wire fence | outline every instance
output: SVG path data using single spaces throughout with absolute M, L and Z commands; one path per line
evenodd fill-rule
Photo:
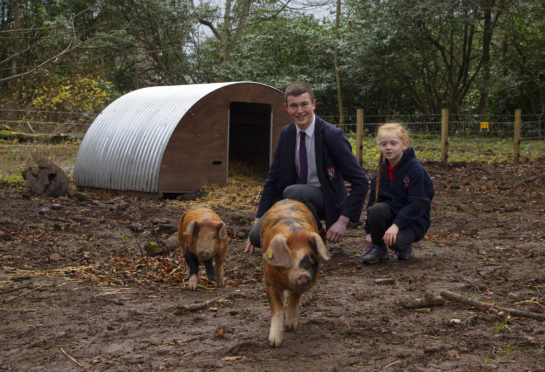
M 496 115 L 490 116 L 484 121 L 479 120 L 476 115 L 448 115 L 448 132 L 450 138 L 462 138 L 501 139 L 514 138 L 515 120 L 514 115 Z M 411 137 L 430 138 L 437 138 L 441 137 L 442 117 L 439 113 L 438 115 L 398 115 L 394 116 L 378 115 L 366 115 L 364 119 L 364 136 L 375 136 L 378 127 L 385 122 L 400 122 L 411 132 Z M 535 115 L 523 115 L 521 125 L 521 141 L 545 140 L 545 120 L 541 120 Z M 347 133 L 356 133 L 357 124 L 355 116 L 345 117 L 345 124 L 338 124 L 339 117 L 328 116 L 323 118 L 341 128 Z
M 376 115 L 361 116 L 356 120 L 336 125 L 344 130 L 355 151 L 359 162 L 365 167 L 374 167 L 373 155 L 378 158 L 378 152 L 376 144 L 376 133 L 379 126 L 386 122 L 400 122 L 410 131 L 410 146 L 415 148 L 419 159 L 429 161 L 452 162 L 525 162 L 545 158 L 544 133 L 544 122 L 532 115 L 521 116 L 519 111 L 516 115 L 501 115 L 491 116 L 484 121 L 479 120 L 477 115 L 447 115 L 446 109 L 442 115 L 398 115 L 389 117 Z M 333 123 L 339 119 L 334 117 L 324 118 Z M 363 136 L 358 136 L 358 126 Z
M 449 161 L 502 161 L 515 158 L 530 159 L 545 157 L 545 147 L 543 143 L 545 131 L 545 122 L 534 115 L 522 115 L 520 123 L 520 138 L 515 135 L 515 115 L 500 115 L 490 116 L 485 124 L 475 115 L 448 115 L 448 133 Z M 0 109 L 0 142 L 5 146 L 22 146 L 39 143 L 65 143 L 76 138 L 76 145 L 82 139 L 98 114 L 86 112 L 49 112 L 45 111 Z M 365 154 L 373 154 L 375 150 L 377 129 L 383 122 L 401 122 L 409 129 L 412 146 L 419 150 L 419 155 L 430 160 L 446 160 L 442 155 L 442 135 L 443 115 L 397 115 L 393 116 L 377 115 L 366 115 L 363 119 L 363 143 L 359 148 L 365 147 Z M 338 124 L 339 117 L 328 116 L 323 118 L 343 129 L 351 142 L 354 149 L 358 148 L 356 135 L 358 125 L 356 116 L 344 118 L 345 124 Z
M 0 131 L 7 131 L 39 135 L 52 134 L 74 134 L 78 136 L 83 136 L 98 114 L 89 112 L 72 112 L 24 110 L 20 109 L 0 109 Z M 514 115 L 494 115 L 487 118 L 487 127 L 482 129 L 482 121 L 475 115 L 449 115 L 449 137 L 513 138 L 514 133 Z M 364 135 L 369 136 L 374 136 L 379 125 L 385 122 L 392 122 L 396 121 L 404 124 L 409 130 L 412 136 L 426 137 L 431 138 L 441 136 L 442 114 L 427 114 L 425 115 L 366 115 L 364 119 Z M 541 120 L 535 115 L 522 115 L 521 140 L 543 140 L 545 136 L 545 120 Z M 356 116 L 346 116 L 343 124 L 339 124 L 339 117 L 329 116 L 323 116 L 324 119 L 339 126 L 347 133 L 356 133 Z
M 43 135 L 69 134 L 75 137 L 83 138 L 83 136 L 98 114 L 87 112 L 71 112 L 26 110 L 16 109 L 0 109 L 0 131 L 5 134 L 14 133 L 19 133 L 38 136 Z

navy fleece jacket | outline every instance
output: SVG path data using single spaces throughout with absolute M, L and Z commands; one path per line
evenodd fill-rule
M 430 214 L 431 202 L 435 194 L 433 184 L 428 174 L 416 157 L 413 148 L 408 148 L 404 153 L 393 173 L 393 181 L 390 182 L 387 171 L 387 160 L 381 165 L 383 166 L 379 194 L 379 202 L 384 202 L 388 204 L 396 216 L 393 222 L 402 230 L 410 228 L 414 231 L 417 241 L 423 238 L 431 223 Z M 376 178 L 376 171 L 371 181 L 371 192 L 367 208 L 371 207 L 375 202 Z M 370 232 L 368 222 L 366 219 L 365 228 L 368 233 Z

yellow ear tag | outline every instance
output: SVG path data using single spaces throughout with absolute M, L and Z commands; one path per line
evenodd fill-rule
M 269 259 L 272 259 L 273 255 L 273 253 L 272 249 L 268 249 L 268 250 L 267 254 Z

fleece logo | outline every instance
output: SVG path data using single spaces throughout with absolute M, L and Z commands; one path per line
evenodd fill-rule
M 332 168 L 328 168 L 327 171 L 330 181 L 331 180 L 335 179 L 336 175 L 336 172 L 334 167 L 330 167 Z
M 406 190 L 409 186 L 409 184 L 410 180 L 408 176 L 406 174 L 403 181 L 403 186 Z

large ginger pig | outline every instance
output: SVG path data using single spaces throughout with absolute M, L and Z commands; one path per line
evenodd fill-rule
M 286 329 L 295 330 L 298 324 L 298 309 L 302 293 L 310 290 L 317 280 L 321 259 L 329 260 L 330 254 L 317 231 L 317 225 L 312 213 L 303 203 L 287 199 L 278 202 L 264 215 L 260 232 L 264 262 L 264 277 L 266 289 L 269 299 L 271 314 L 271 324 L 269 336 L 269 345 L 277 348 L 282 342 L 284 323 L 284 305 L 286 294 L 288 298 L 285 321 Z
M 228 238 L 226 225 L 216 213 L 208 208 L 200 207 L 187 210 L 180 218 L 178 229 L 178 237 L 180 246 L 184 257 L 189 268 L 189 289 L 196 290 L 198 283 L 198 271 L 200 260 L 204 263 L 209 281 L 216 281 L 217 286 L 224 286 L 224 266 L 228 244 Z M 214 264 L 211 262 L 214 258 Z

